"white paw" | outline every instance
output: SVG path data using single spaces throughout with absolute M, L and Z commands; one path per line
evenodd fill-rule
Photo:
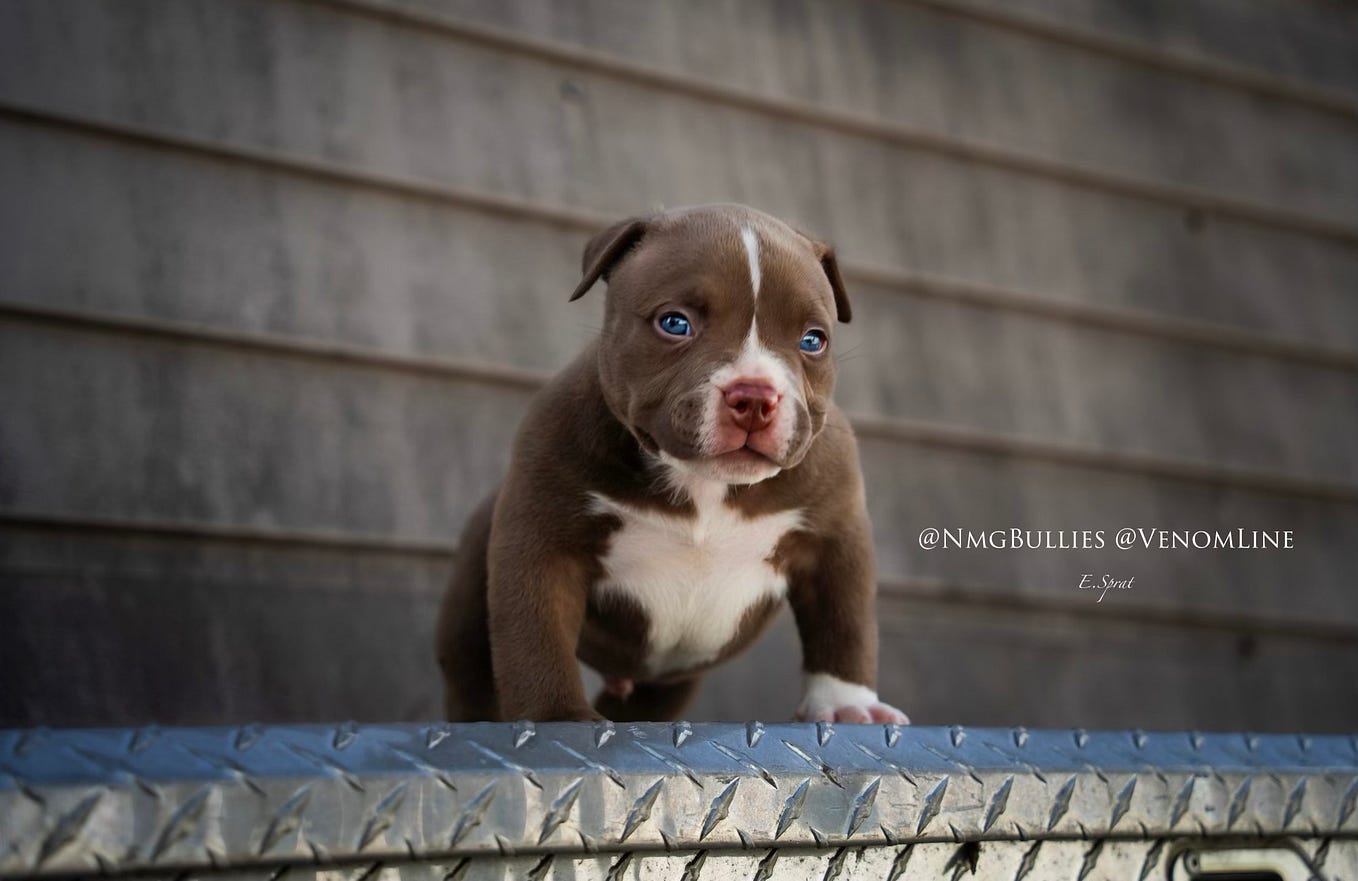
M 803 700 L 796 713 L 798 721 L 856 723 L 891 723 L 904 725 L 909 724 L 909 719 L 903 712 L 888 704 L 881 702 L 872 689 L 842 680 L 829 674 L 808 674 Z

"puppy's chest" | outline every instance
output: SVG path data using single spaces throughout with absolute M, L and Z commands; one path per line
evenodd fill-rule
M 691 668 L 714 660 L 738 633 L 743 619 L 752 607 L 786 595 L 786 577 L 775 568 L 772 558 L 780 539 L 801 525 L 801 512 L 795 509 L 751 518 L 724 504 L 721 497 L 696 500 L 696 517 L 680 517 L 627 505 L 596 494 L 595 508 L 617 516 L 623 523 L 611 536 L 602 564 L 605 578 L 594 588 L 601 594 L 625 597 L 638 605 L 647 618 L 646 651 L 648 672 L 658 675 Z

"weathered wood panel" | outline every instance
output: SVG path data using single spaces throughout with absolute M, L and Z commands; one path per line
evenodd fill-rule
M 27 512 L 302 528 L 332 528 L 435 540 L 451 538 L 454 527 L 498 481 L 526 395 L 399 374 L 356 370 L 229 351 L 213 352 L 107 336 L 42 332 L 29 327 L 2 325 L 0 351 L 3 410 L 26 415 L 0 424 L 0 447 L 7 463 L 0 503 Z
M 1300 9 L 1290 0 L 1192 0 L 1143 0 L 1133 3 L 1104 0 L 982 0 L 951 4 L 946 1 L 939 5 L 972 6 L 1010 14 L 1019 13 L 1087 30 L 1107 37 L 1122 38 L 1165 51 L 1186 53 L 1342 92 L 1358 99 L 1358 61 L 1352 48 L 1358 39 L 1358 18 L 1351 4 L 1340 0 L 1317 0 Z
M 1109 171 L 1215 190 L 1349 221 L 1358 216 L 1358 179 L 1344 160 L 1358 148 L 1358 120 L 1287 101 L 1260 101 L 1250 92 L 994 27 L 980 27 L 970 18 L 911 0 L 877 0 L 847 4 L 762 0 L 735 4 L 719 0 L 658 9 L 653 5 L 582 2 L 563 8 L 532 2 L 390 0 L 372 5 L 419 12 L 435 21 L 471 21 L 591 49 L 647 67 L 699 75 L 739 89 L 887 120 L 919 129 Z M 1291 15 L 1291 26 L 1317 36 L 1291 42 L 1292 55 L 1304 55 L 1313 46 L 1351 51 L 1358 34 L 1353 17 L 1335 33 L 1316 26 L 1316 19 Z M 1233 31 L 1256 46 L 1280 46 L 1279 30 L 1264 31 L 1261 10 L 1243 10 Z M 1189 4 L 1166 2 L 1143 18 L 1172 18 Z M 1271 26 L 1289 31 L 1289 17 L 1278 8 L 1268 19 Z M 1351 58 L 1337 52 L 1327 60 L 1357 76 Z M 1112 11 L 1136 22 L 1136 6 Z M 1243 129 L 1253 132 L 1248 140 L 1232 136 Z
M 94 581 L 68 573 L 10 573 L 0 587 L 0 610 L 7 621 L 21 616 L 27 623 L 0 640 L 0 662 L 8 672 L 6 689 L 0 691 L 0 719 L 54 725 L 209 723 L 244 718 L 281 722 L 343 717 L 362 721 L 425 720 L 439 713 L 439 687 L 432 663 L 433 596 L 375 589 L 281 588 L 276 580 L 168 582 L 162 578 L 117 576 Z M 1351 727 L 1358 659 L 1349 647 L 1290 638 L 1127 626 L 1111 614 L 1099 620 L 1043 617 L 916 603 L 885 603 L 882 618 L 882 692 L 924 724 L 1013 724 L 1061 726 L 1087 720 L 1129 727 L 1337 730 Z M 789 616 L 785 615 L 758 646 L 708 679 L 692 716 L 713 720 L 786 719 L 798 701 L 798 651 Z
M 433 652 L 435 609 L 433 597 L 375 588 L 294 590 L 269 582 L 173 582 L 115 574 L 93 583 L 73 573 L 32 574 L 9 572 L 0 588 L 0 612 L 6 621 L 24 620 L 23 628 L 5 624 L 0 659 L 6 671 L 6 687 L 0 690 L 0 720 L 7 724 L 91 725 L 169 723 L 201 724 L 248 718 L 268 722 L 313 720 L 338 715 L 363 720 L 437 717 L 439 688 Z
M 1135 308 L 1255 328 L 1339 346 L 1349 341 L 1334 321 L 1358 321 L 1350 291 L 1358 285 L 1358 262 L 1349 244 L 1194 212 L 1192 204 L 1164 206 L 861 136 L 808 126 L 475 45 L 465 45 L 316 8 L 286 4 L 255 9 L 251 32 L 268 31 L 266 60 L 259 40 L 192 46 L 199 29 L 183 23 L 176 39 L 150 40 L 156 29 L 174 25 L 172 12 L 143 27 L 108 28 L 102 43 L 79 54 L 112 58 L 97 87 L 73 67 L 60 77 L 32 77 L 21 66 L 0 96 L 65 112 L 151 125 L 202 138 L 264 147 L 413 178 L 624 214 L 650 206 L 736 199 L 800 220 L 842 244 L 848 257 L 1076 300 Z M 1276 307 L 1279 288 L 1296 292 L 1289 309 Z M 251 108 L 249 116 L 221 110 L 224 104 Z M 115 62 L 123 55 L 139 59 L 130 69 Z M 168 55 L 160 71 L 153 47 Z M 1258 122 L 1250 134 L 1274 127 Z
M 933 450 L 868 440 L 862 444 L 880 570 L 886 579 L 936 579 L 945 584 L 994 586 L 996 596 L 1047 596 L 1083 608 L 1094 599 L 1077 589 L 1083 573 L 1137 576 L 1136 588 L 1116 595 L 1118 606 L 1248 612 L 1283 623 L 1295 615 L 1314 621 L 1355 622 L 1350 576 L 1345 565 L 1358 529 L 1358 514 L 1351 503 L 1330 504 L 1023 461 L 1015 458 Z M 1115 549 L 1115 533 L 1123 527 L 1172 530 L 1225 529 L 1294 530 L 1297 546 L 1289 551 Z M 1089 549 L 998 551 L 920 548 L 918 537 L 923 529 L 1007 530 L 1015 526 L 1033 530 L 1105 530 L 1105 547 Z
M 735 88 L 892 121 L 918 129 L 1144 178 L 1178 182 L 1351 222 L 1358 219 L 1358 174 L 1346 160 L 1358 147 L 1358 121 L 1287 102 L 1258 101 L 1250 94 L 1033 39 L 901 0 L 865 0 L 850 5 L 762 0 L 756 3 L 707 2 L 681 7 L 590 2 L 557 9 L 536 3 L 371 3 L 422 11 L 440 21 L 486 23 L 668 71 L 685 72 Z M 481 53 L 465 40 L 410 26 L 382 24 L 347 13 L 292 4 L 255 9 L 143 0 L 92 10 L 89 25 L 72 29 L 60 9 L 14 16 L 6 23 L 18 47 L 60 45 L 73 56 L 106 58 L 109 64 L 73 70 L 22 51 L 10 53 L 11 90 L 40 89 L 46 101 L 169 121 L 226 137 L 239 133 L 348 154 L 353 137 L 382 138 L 427 127 L 406 144 L 434 146 L 429 126 L 469 147 L 488 130 L 461 131 L 438 105 L 474 97 L 505 96 L 511 122 L 525 122 L 522 110 L 560 96 L 510 76 L 496 84 L 474 75 L 445 76 L 452 53 L 474 64 Z M 557 165 L 571 156 L 534 137 L 517 150 L 521 161 Z M 344 73 L 325 76 L 332 100 L 317 103 L 307 85 L 323 68 Z M 297 110 L 326 112 L 324 121 L 298 119 Z M 96 92 L 87 80 L 112 73 Z M 145 103 L 148 82 L 161 100 Z
M 1358 675 L 1358 660 L 1350 646 L 1279 638 L 1253 638 L 1227 634 L 1151 629 L 1108 622 L 1015 619 L 1013 615 L 964 609 L 907 608 L 886 617 L 883 639 L 894 662 L 883 670 L 882 690 L 903 695 L 903 703 L 929 709 L 923 723 L 952 718 L 963 724 L 1025 724 L 1063 727 L 1075 719 L 1097 718 L 1100 726 L 1140 726 L 1151 729 L 1350 730 Z
M 572 358 L 598 328 L 603 290 L 576 304 L 565 302 L 578 274 L 582 229 L 503 217 L 174 153 L 16 126 L 0 145 L 0 173 L 16 191 L 43 195 L 0 204 L 0 220 L 16 255 L 0 267 L 0 298 L 346 344 L 402 355 L 469 358 L 503 366 L 555 370 Z M 934 421 L 1090 447 L 1252 468 L 1358 485 L 1358 466 L 1349 441 L 1358 431 L 1358 375 L 1087 328 L 925 298 L 878 285 L 852 287 L 860 320 L 842 329 L 839 399 L 852 413 Z
M 64 517 L 188 523 L 362 536 L 385 535 L 404 542 L 451 546 L 462 519 L 498 481 L 507 462 L 508 444 L 528 394 L 484 384 L 183 344 L 34 326 L 0 325 L 0 411 L 26 414 L 0 424 L 0 450 L 7 465 L 0 505 L 10 510 Z M 1141 587 L 1117 600 L 1133 607 L 1247 613 L 1304 622 L 1344 621 L 1357 624 L 1345 562 L 1358 532 L 1358 505 L 1145 477 L 865 438 L 863 457 L 882 575 L 888 582 L 929 579 L 1006 594 L 1039 594 L 1079 608 L 1091 600 L 1076 589 L 1083 572 L 1137 574 Z M 1294 530 L 1298 547 L 1290 551 L 1118 550 L 1111 545 L 1119 528 L 1229 529 Z M 1063 551 L 920 550 L 916 536 L 927 527 L 992 531 L 1018 526 L 1033 530 L 1105 530 L 1106 547 Z
M 1352 729 L 1358 618 L 1350 581 L 1358 539 L 1358 370 L 1358 119 L 1341 96 L 1358 92 L 1351 12 L 1330 4 L 1156 2 L 1133 8 L 1100 0 L 1029 0 L 1017 8 L 908 0 L 667 4 L 424 2 L 132 2 L 0 4 L 0 449 L 0 724 L 422 718 L 438 713 L 431 617 L 462 516 L 499 477 L 517 418 L 537 376 L 566 362 L 596 327 L 602 298 L 566 305 L 588 226 L 659 203 L 746 200 L 834 238 L 850 267 L 859 321 L 845 330 L 839 400 L 862 417 L 897 421 L 865 432 L 863 452 L 883 584 L 883 690 L 924 722 Z M 921 551 L 915 537 L 926 526 L 972 529 L 1292 528 L 1298 546 L 1289 552 Z M 786 619 L 754 653 L 715 676 L 695 716 L 784 718 L 796 701 L 797 648 Z M 1097 603 L 1076 587 L 1083 572 L 1137 575 L 1137 587 Z M 1059 13 L 1104 41 L 1005 20 Z M 873 267 L 927 278 L 863 281 Z M 980 298 L 956 292 L 955 281 L 998 288 Z

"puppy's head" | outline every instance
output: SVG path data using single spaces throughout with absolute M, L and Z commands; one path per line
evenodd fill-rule
M 649 453 L 684 473 L 732 484 L 753 484 L 799 463 L 824 425 L 834 380 L 833 332 L 836 321 L 849 321 L 850 310 L 832 250 L 767 215 L 739 205 L 717 205 L 675 210 L 617 223 L 592 239 L 584 250 L 584 276 L 571 299 L 581 297 L 601 276 L 609 282 L 600 350 L 599 374 L 610 409 Z

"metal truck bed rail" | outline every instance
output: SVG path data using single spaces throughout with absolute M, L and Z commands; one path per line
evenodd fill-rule
M 17 878 L 102 874 L 334 878 L 859 878 L 1191 878 L 1260 850 L 1280 877 L 1358 878 L 1358 737 L 809 725 L 655 724 L 361 725 L 0 731 L 0 877 Z

